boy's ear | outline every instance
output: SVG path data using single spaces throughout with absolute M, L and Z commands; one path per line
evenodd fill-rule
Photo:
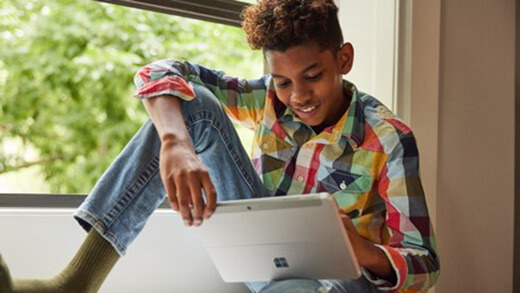
M 340 49 L 337 53 L 337 59 L 339 68 L 342 74 L 346 74 L 349 73 L 352 68 L 353 64 L 354 54 L 353 46 L 349 43 L 345 43 Z

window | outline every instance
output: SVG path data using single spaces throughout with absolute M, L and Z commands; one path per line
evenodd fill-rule
M 244 40 L 245 36 L 240 28 L 232 26 L 116 5 L 83 0 L 78 1 L 64 0 L 42 1 L 6 0 L 0 9 L 0 47 L 10 50 L 0 50 L 0 147 L 0 193 L 56 193 L 79 194 L 88 193 L 96 181 L 147 117 L 141 102 L 131 97 L 134 88 L 132 77 L 139 67 L 153 60 L 165 58 L 184 59 L 224 71 L 228 74 L 248 78 L 259 77 L 264 73 L 261 52 L 250 50 Z M 169 1 L 168 4 L 201 5 L 206 3 L 207 12 L 198 14 L 198 18 L 234 24 L 222 16 L 212 17 L 226 5 L 240 7 L 243 3 L 235 1 Z M 143 9 L 144 1 L 109 1 Z M 239 132 L 245 139 L 252 134 L 239 127 Z M 155 2 L 154 11 L 168 12 Z M 207 4 L 212 2 L 215 12 Z

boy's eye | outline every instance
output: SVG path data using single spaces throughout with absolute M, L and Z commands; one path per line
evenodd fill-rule
M 279 88 L 282 88 L 287 87 L 290 83 L 290 81 L 286 81 L 278 83 L 275 85 Z
M 307 75 L 306 79 L 311 81 L 316 80 L 317 80 L 322 76 L 323 72 L 321 72 L 319 73 L 314 75 L 308 76 Z

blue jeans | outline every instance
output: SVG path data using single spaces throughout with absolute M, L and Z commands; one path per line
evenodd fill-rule
M 89 195 L 75 213 L 74 216 L 87 231 L 93 227 L 111 243 L 120 255 L 124 255 L 127 248 L 138 235 L 153 212 L 165 199 L 165 191 L 159 173 L 159 157 L 161 142 L 153 125 L 149 119 L 127 145 L 97 183 Z M 218 201 L 270 196 L 253 167 L 230 120 L 222 109 L 216 97 L 208 90 L 195 84 L 194 89 L 197 97 L 194 101 L 182 103 L 182 112 L 197 155 L 208 170 L 216 191 Z M 250 289 L 257 292 L 269 284 L 267 281 L 247 284 Z

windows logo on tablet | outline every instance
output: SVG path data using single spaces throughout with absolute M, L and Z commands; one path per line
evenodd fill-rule
M 288 268 L 289 266 L 286 258 L 284 257 L 275 257 L 273 260 L 276 267 L 279 268 Z

